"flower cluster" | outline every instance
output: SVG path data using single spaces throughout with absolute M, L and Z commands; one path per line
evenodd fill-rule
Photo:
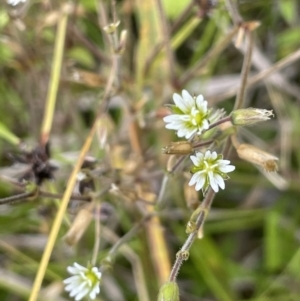
M 73 266 L 69 266 L 67 269 L 72 276 L 68 278 L 63 281 L 66 286 L 65 290 L 69 292 L 70 296 L 75 298 L 75 301 L 78 301 L 87 296 L 92 300 L 96 299 L 96 295 L 100 292 L 99 284 L 100 286 L 101 273 L 97 267 L 91 267 L 87 268 L 80 265 L 74 262 Z
M 202 95 L 198 95 L 197 97 L 193 97 L 185 90 L 182 91 L 182 97 L 178 94 L 174 93 L 173 98 L 175 105 L 172 105 L 171 108 L 173 114 L 164 117 L 164 121 L 167 123 L 166 128 L 169 129 L 176 130 L 178 137 L 184 137 L 189 140 L 194 134 L 200 135 L 203 131 L 209 129 L 209 116 L 210 112 L 207 108 L 207 101 L 205 101 Z
M 194 165 L 191 171 L 193 175 L 189 183 L 190 186 L 196 184 L 195 188 L 198 192 L 201 188 L 205 192 L 210 184 L 212 189 L 216 192 L 219 192 L 219 187 L 224 190 L 225 186 L 224 179 L 228 179 L 226 173 L 231 172 L 236 168 L 232 165 L 229 165 L 231 161 L 227 160 L 223 160 L 222 155 L 217 155 L 217 153 L 207 150 L 204 154 L 198 151 L 195 156 L 190 157 Z
M 192 97 L 186 90 L 182 90 L 182 97 L 178 94 L 174 93 L 173 98 L 175 105 L 171 105 L 172 114 L 165 117 L 166 127 L 168 129 L 176 130 L 178 137 L 186 137 L 184 138 L 189 139 L 196 135 L 200 135 L 205 131 L 209 129 L 211 122 L 217 122 L 222 115 L 223 111 L 217 112 L 219 111 L 213 112 L 207 108 L 207 102 L 201 94 L 196 97 Z M 216 192 L 219 192 L 219 187 L 224 190 L 225 184 L 224 180 L 228 179 L 227 173 L 232 171 L 236 168 L 232 165 L 230 165 L 230 160 L 223 160 L 223 157 L 215 152 L 208 150 L 205 153 L 197 152 L 190 157 L 194 165 L 191 170 L 193 175 L 189 183 L 190 186 L 194 185 L 197 191 L 201 190 L 205 193 L 209 186 Z M 172 146 L 172 150 L 164 148 L 164 153 L 171 153 L 174 148 L 179 146 L 177 144 Z M 192 150 L 191 146 L 188 150 Z

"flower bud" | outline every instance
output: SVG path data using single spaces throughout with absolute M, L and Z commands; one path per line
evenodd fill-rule
M 238 126 L 244 126 L 251 125 L 265 121 L 269 120 L 271 115 L 272 118 L 274 115 L 272 110 L 268 110 L 255 108 L 249 108 L 245 109 L 241 109 L 233 111 L 230 116 L 232 124 Z
M 247 144 L 241 144 L 236 148 L 239 157 L 256 165 L 262 166 L 264 170 L 268 172 L 275 172 L 279 169 L 278 168 L 277 164 L 278 158 L 254 146 Z
M 184 155 L 191 154 L 194 150 L 191 143 L 187 141 L 180 141 L 176 142 L 173 142 L 169 145 L 162 148 L 162 153 L 165 154 L 175 154 Z
M 179 291 L 178 286 L 176 282 L 167 282 L 160 288 L 157 301 L 179 301 Z
M 127 30 L 122 30 L 120 36 L 119 46 L 117 52 L 120 54 L 124 53 L 126 44 L 127 38 L 128 35 Z
M 118 21 L 114 23 L 111 23 L 103 28 L 104 31 L 108 34 L 113 34 L 116 30 L 120 23 L 120 21 Z

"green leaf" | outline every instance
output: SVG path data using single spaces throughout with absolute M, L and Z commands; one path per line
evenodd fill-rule
M 166 15 L 170 18 L 175 18 L 189 5 L 190 1 L 188 0 L 182 0 L 178 1 L 170 0 L 163 0 L 163 4 Z
M 0 121 L 0 138 L 1 138 L 7 141 L 12 144 L 16 145 L 20 143 L 20 139 L 13 133 L 3 124 Z
M 68 53 L 68 57 L 73 59 L 84 67 L 88 68 L 92 68 L 95 66 L 95 62 L 92 55 L 91 55 L 89 51 L 84 48 L 80 47 L 73 47 Z
M 282 1 L 278 1 L 279 9 L 283 18 L 284 18 L 286 22 L 290 24 L 296 21 L 297 17 L 297 8 L 296 1 L 292 0 L 286 0 Z

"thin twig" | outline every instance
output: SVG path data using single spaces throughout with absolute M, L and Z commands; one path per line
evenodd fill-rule
M 240 109 L 244 100 L 247 86 L 247 81 L 250 69 L 251 68 L 253 43 L 253 35 L 251 31 L 248 31 L 249 42 L 246 54 L 245 53 L 241 74 L 241 81 L 240 88 L 236 96 L 235 104 L 234 106 L 234 110 Z
M 242 23 L 243 21 L 242 17 L 241 16 L 239 13 L 235 4 L 232 0 L 225 0 L 226 4 L 227 10 L 233 21 L 235 25 L 238 25 Z
M 95 207 L 95 241 L 94 245 L 92 258 L 91 263 L 94 267 L 96 264 L 96 262 L 99 250 L 100 244 L 100 232 L 101 228 L 100 217 L 101 204 L 97 204 Z
M 28 191 L 30 192 L 26 192 L 11 196 L 3 198 L 0 199 L 0 205 L 9 204 L 16 202 L 27 201 L 28 198 L 33 196 L 35 193 L 36 192 Z
M 59 21 L 58 26 L 54 52 L 53 63 L 52 65 L 50 81 L 48 89 L 46 104 L 43 122 L 41 130 L 40 138 L 40 142 L 42 146 L 46 145 L 49 139 L 51 129 L 52 125 L 55 107 L 60 78 L 62 62 L 64 50 L 64 46 L 66 33 L 69 10 L 68 4 L 62 8 L 62 15 Z
M 182 264 L 188 257 L 189 251 L 191 247 L 197 236 L 198 230 L 203 226 L 205 219 L 206 214 L 210 208 L 213 201 L 215 194 L 214 192 L 210 187 L 205 198 L 199 208 L 199 214 L 196 219 L 195 223 L 195 227 L 193 232 L 189 234 L 185 242 L 179 252 L 177 253 L 176 258 L 169 277 L 169 281 L 172 282 L 171 281 L 175 282 L 179 271 Z
M 80 30 L 74 25 L 72 24 L 73 25 L 69 25 L 68 27 L 70 30 L 81 43 L 94 54 L 94 56 L 98 58 L 99 60 L 105 64 L 109 64 L 110 63 L 110 59 L 100 50 L 98 46 L 97 46 L 84 36 Z

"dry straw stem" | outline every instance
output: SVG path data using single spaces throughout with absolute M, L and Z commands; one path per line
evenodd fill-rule
M 50 233 L 49 238 L 42 257 L 39 267 L 32 289 L 29 301 L 36 301 L 38 296 L 39 291 L 51 256 L 58 233 L 61 226 L 64 215 L 71 195 L 77 179 L 77 174 L 80 170 L 83 163 L 86 155 L 91 145 L 93 137 L 95 133 L 97 125 L 97 120 L 96 120 L 82 148 L 77 162 L 72 172 L 70 177 L 58 211 L 56 216 Z
M 248 35 L 249 39 L 248 40 L 249 42 L 246 54 L 245 53 L 241 74 L 241 81 L 240 88 L 236 96 L 235 104 L 234 106 L 234 110 L 240 109 L 242 107 L 243 101 L 244 100 L 247 86 L 247 82 L 248 76 L 251 66 L 251 62 L 253 45 L 253 34 L 249 30 Z
M 169 274 L 171 270 L 171 265 L 167 246 L 166 241 L 164 235 L 164 230 L 161 224 L 159 216 L 154 215 L 154 210 L 153 206 L 146 206 L 147 214 L 153 214 L 153 216 L 146 225 L 147 237 L 148 242 L 150 250 L 149 252 L 151 256 L 154 267 L 156 272 L 158 285 L 161 285 L 167 281 Z M 153 195 L 153 198 L 150 198 L 145 195 L 144 199 L 145 198 L 150 201 L 155 199 L 155 195 Z
M 46 102 L 45 113 L 42 126 L 40 139 L 41 145 L 46 145 L 47 141 L 48 142 L 53 120 L 58 88 L 60 79 L 61 68 L 63 56 L 64 48 L 64 44 L 65 40 L 68 17 L 68 15 L 73 7 L 69 3 L 62 7 L 60 20 L 59 18 L 57 33 L 55 43 L 53 62 L 52 66 L 50 79 Z

